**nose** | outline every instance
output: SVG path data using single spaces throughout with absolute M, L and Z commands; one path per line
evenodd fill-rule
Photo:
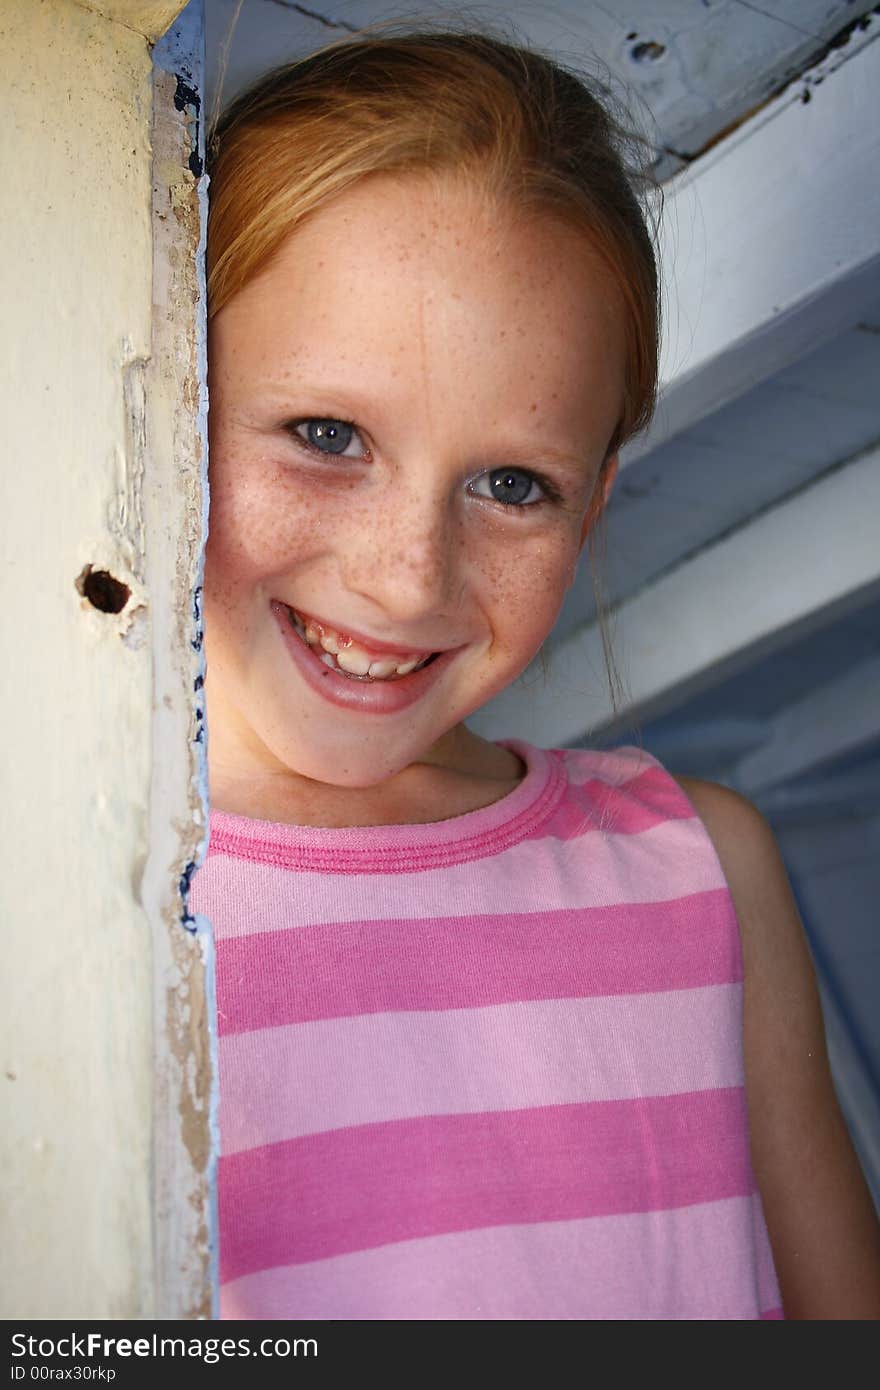
M 461 518 L 457 517 L 453 500 L 442 491 L 412 486 L 382 491 L 370 508 L 364 508 L 348 531 L 341 562 L 346 588 L 370 601 L 395 623 L 426 624 L 431 618 L 452 616 L 461 607 L 466 583 L 466 559 Z

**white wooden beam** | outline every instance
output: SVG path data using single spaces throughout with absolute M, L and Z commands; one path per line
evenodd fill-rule
M 754 798 L 781 784 L 809 773 L 838 758 L 853 754 L 880 736 L 880 656 L 866 660 L 785 707 L 773 720 L 765 742 L 742 756 L 731 769 L 730 777 L 733 785 L 745 795 Z
M 611 627 L 613 652 L 630 695 L 629 709 L 643 718 L 656 717 L 822 623 L 859 605 L 880 590 L 880 447 L 831 472 L 667 573 L 612 611 Z M 592 623 L 567 639 L 551 652 L 548 680 L 534 669 L 470 721 L 476 730 L 491 737 L 518 736 L 545 745 L 563 745 L 616 722 L 608 688 L 599 626 Z
M 5 1204 L 0 1259 L 0 1315 L 8 1318 L 138 1318 L 152 1313 L 151 1130 L 152 1040 L 150 924 L 139 894 L 147 845 L 152 690 L 142 504 L 145 463 L 143 377 L 151 336 L 151 68 L 148 44 L 137 35 L 68 0 L 4 6 L 0 17 L 5 143 L 0 245 L 0 289 L 5 319 L 1 411 L 5 448 L 0 528 L 3 580 L 0 721 L 5 732 L 0 817 L 0 915 L 4 934 L 2 1166 Z
M 154 1319 L 211 1314 L 212 1119 L 210 959 L 197 923 L 185 922 L 182 886 L 205 832 L 195 682 L 199 669 L 196 591 L 203 517 L 198 279 L 199 198 L 190 162 L 195 114 L 179 103 L 175 64 L 155 79 L 145 36 L 71 0 L 0 7 L 0 75 L 4 96 L 4 196 L 0 213 L 0 288 L 6 327 L 0 401 L 5 443 L 0 524 L 2 557 L 0 717 L 5 736 L 0 826 L 0 918 L 5 942 L 0 1021 L 3 1060 L 0 1150 L 5 1205 L 0 1253 L 0 1316 L 10 1319 Z
M 142 35 L 152 42 L 156 41 L 169 27 L 185 7 L 186 0 L 75 0 L 81 5 Z
M 867 294 L 880 284 L 880 181 L 872 173 L 880 163 L 880 130 L 876 94 L 880 87 L 880 17 L 868 16 L 865 32 L 855 31 L 846 47 L 833 51 L 823 63 L 665 186 L 660 245 L 665 314 L 660 403 L 653 427 L 624 451 L 623 465 L 643 455 L 858 320 Z

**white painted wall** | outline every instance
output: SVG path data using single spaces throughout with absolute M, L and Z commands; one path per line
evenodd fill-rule
M 168 122 L 185 122 L 166 87 L 157 88 L 158 126 L 153 130 L 152 61 L 145 31 L 181 6 L 126 0 L 124 24 L 71 0 L 5 5 L 0 13 L 0 76 L 4 189 L 0 222 L 0 296 L 4 305 L 4 366 L 0 387 L 5 449 L 0 510 L 2 580 L 0 710 L 4 740 L 4 795 L 0 804 L 0 917 L 3 921 L 2 1076 L 3 1239 L 0 1243 L 0 1316 L 7 1318 L 113 1318 L 196 1315 L 209 1311 L 210 1066 L 203 947 L 181 927 L 180 875 L 201 837 L 193 720 L 192 584 L 202 531 L 194 297 L 174 303 L 177 337 L 156 337 L 153 307 L 153 141 L 166 139 L 156 195 L 172 205 L 174 253 L 195 266 L 194 178 L 181 162 L 187 142 L 173 139 Z M 105 571 L 129 591 L 121 612 L 100 611 L 89 599 L 100 594 L 91 571 Z M 154 804 L 158 768 L 177 758 L 185 786 Z M 156 1236 L 159 1220 L 182 1221 L 187 1248 L 171 1257 Z M 171 342 L 179 355 L 173 364 L 156 364 L 156 345 Z
M 845 48 L 833 50 L 824 61 L 665 186 L 660 229 L 660 263 L 663 282 L 664 320 L 659 407 L 650 428 L 623 452 L 622 466 L 648 453 L 859 319 L 869 288 L 876 290 L 880 253 L 880 181 L 866 174 L 877 167 L 880 139 L 876 93 L 880 82 L 880 19 L 874 18 Z

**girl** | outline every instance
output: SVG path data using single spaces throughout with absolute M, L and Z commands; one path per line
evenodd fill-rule
M 216 929 L 221 1092 L 220 1265 L 224 1317 L 348 1319 L 869 1318 L 880 1310 L 880 1258 L 874 1213 L 832 1092 L 814 980 L 789 887 L 769 828 L 752 805 L 723 787 L 674 776 L 635 746 L 597 754 L 482 741 L 463 721 L 526 668 L 551 630 L 583 547 L 609 497 L 621 445 L 650 418 L 656 385 L 657 280 L 652 247 L 606 111 L 580 80 L 542 57 L 486 36 L 436 33 L 354 39 L 269 75 L 221 117 L 213 148 L 209 258 L 212 512 L 205 581 L 212 809 L 210 855 L 194 881 L 193 901 Z

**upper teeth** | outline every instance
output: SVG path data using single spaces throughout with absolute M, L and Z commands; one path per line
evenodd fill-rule
M 416 654 L 402 658 L 387 656 L 376 658 L 352 639 L 337 633 L 312 620 L 305 623 L 293 609 L 288 609 L 292 621 L 300 636 L 312 647 L 320 647 L 331 659 L 326 664 L 336 666 L 351 676 L 373 679 L 383 679 L 407 675 L 429 659 L 430 653 L 423 657 Z

